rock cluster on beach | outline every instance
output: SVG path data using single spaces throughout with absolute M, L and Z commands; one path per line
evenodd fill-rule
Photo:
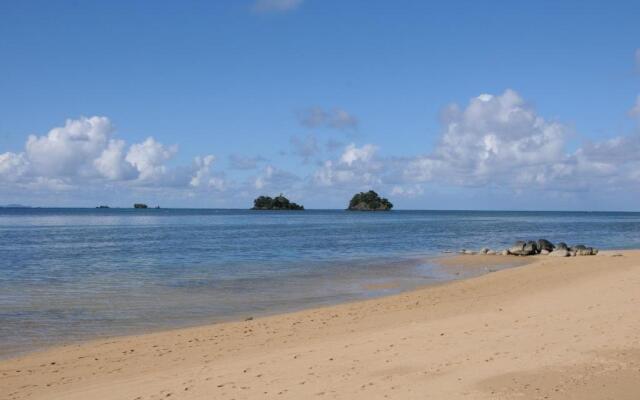
M 596 255 L 600 251 L 596 248 L 590 247 L 581 244 L 569 247 L 566 243 L 562 242 L 555 244 L 545 239 L 540 239 L 537 241 L 517 241 L 507 249 L 499 251 L 483 248 L 478 252 L 464 249 L 459 252 L 463 254 L 504 255 L 524 256 L 539 255 L 546 255 L 560 257 Z

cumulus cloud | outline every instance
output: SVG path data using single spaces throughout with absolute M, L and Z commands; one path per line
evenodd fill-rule
M 469 104 L 463 109 L 456 105 L 449 106 L 443 114 L 443 131 L 439 142 L 432 153 L 408 160 L 402 174 L 403 182 L 437 182 L 462 186 L 491 186 L 516 190 L 538 189 L 568 192 L 596 189 L 603 190 L 625 190 L 636 187 L 640 174 L 640 135 L 620 136 L 597 142 L 581 143 L 574 152 L 567 151 L 569 142 L 568 128 L 561 123 L 545 120 L 514 91 L 508 90 L 500 95 L 481 95 L 470 100 Z
M 497 96 L 484 94 L 472 99 L 463 110 L 455 104 L 450 106 L 442 113 L 443 131 L 439 142 L 433 153 L 413 159 L 404 172 L 407 178 L 412 178 L 418 181 L 425 181 L 442 179 L 462 185 L 484 185 L 494 183 L 526 184 L 545 181 L 548 172 L 544 169 L 564 159 L 567 128 L 559 123 L 547 121 L 540 116 L 514 91 L 508 90 Z
M 114 129 L 108 118 L 95 116 L 88 118 L 81 118 L 76 120 L 68 119 L 63 127 L 58 127 L 51 130 L 47 135 L 41 136 L 30 135 L 27 140 L 25 148 L 25 155 L 33 172 L 38 176 L 59 177 L 70 177 L 74 176 L 87 177 L 95 175 L 95 170 L 93 166 L 93 161 L 100 156 L 102 152 L 108 145 Z
M 132 145 L 124 159 L 138 170 L 138 179 L 141 181 L 152 181 L 161 178 L 167 170 L 165 164 L 177 151 L 177 147 L 173 146 L 167 147 L 157 141 L 153 138 L 149 137 L 144 142 Z
M 214 175 L 212 171 L 212 166 L 215 160 L 214 155 L 209 155 L 205 156 L 198 156 L 193 160 L 196 168 L 194 175 L 190 179 L 189 185 L 195 188 L 211 188 L 220 191 L 225 191 L 227 184 L 222 174 Z
M 93 161 L 94 166 L 101 175 L 110 180 L 124 180 L 135 179 L 136 175 L 136 168 L 125 159 L 126 155 L 126 143 L 122 140 L 117 140 L 111 139 L 107 146 L 102 152 L 99 157 Z
M 351 185 L 356 185 L 359 187 L 366 185 L 378 184 L 382 182 L 381 176 L 384 172 L 385 163 L 381 160 L 376 159 L 377 147 L 368 143 L 358 148 L 355 144 L 348 144 L 344 149 L 338 160 L 328 160 L 323 163 L 321 167 L 316 170 L 313 176 L 313 182 L 318 185 L 326 187 L 335 186 L 341 187 Z
M 115 129 L 109 118 L 96 116 L 69 120 L 43 135 L 32 135 L 27 138 L 24 151 L 0 153 L 0 192 L 8 193 L 16 187 L 29 193 L 78 189 L 130 188 L 138 190 L 167 189 L 193 196 L 209 191 L 226 191 L 225 198 L 252 196 L 256 191 L 269 193 L 294 192 L 301 197 L 332 190 L 345 194 L 358 190 L 374 189 L 402 199 L 422 196 L 428 186 L 496 188 L 503 192 L 523 193 L 536 190 L 553 191 L 564 194 L 580 191 L 638 191 L 640 180 L 640 132 L 601 140 L 576 143 L 570 129 L 562 123 L 544 118 L 514 90 L 507 90 L 500 94 L 480 94 L 462 105 L 453 104 L 443 109 L 439 136 L 433 149 L 420 153 L 398 157 L 381 155 L 379 147 L 371 143 L 361 144 L 332 142 L 328 152 L 313 135 L 291 137 L 292 152 L 307 162 L 317 160 L 321 154 L 331 154 L 329 158 L 293 173 L 271 164 L 264 165 L 265 158 L 233 155 L 228 160 L 230 170 L 255 170 L 255 174 L 236 184 L 231 173 L 229 178 L 219 169 L 217 159 L 208 154 L 194 158 L 192 163 L 176 166 L 173 160 L 178 150 L 176 146 L 167 146 L 151 136 L 139 143 L 130 144 L 116 136 Z M 327 116 L 309 122 L 309 126 L 327 126 Z M 629 114 L 640 117 L 640 96 Z
M 356 129 L 358 126 L 358 120 L 355 116 L 340 108 L 336 108 L 329 110 L 318 107 L 314 107 L 298 112 L 298 121 L 304 126 L 310 128 L 325 128 L 342 130 L 349 129 Z
M 51 129 L 45 136 L 30 135 L 25 144 L 25 150 L 20 153 L 7 152 L 0 154 L 0 182 L 11 183 L 24 189 L 42 188 L 52 190 L 65 190 L 100 183 L 126 184 L 134 186 L 185 186 L 190 185 L 192 172 L 182 167 L 171 169 L 166 164 L 177 152 L 177 146 L 166 146 L 151 137 L 140 143 L 128 144 L 123 140 L 116 138 L 114 126 L 107 117 L 95 116 L 67 120 L 63 126 Z M 202 180 L 209 171 L 212 159 L 206 158 L 196 160 L 193 173 Z M 216 176 L 207 176 L 207 186 L 222 187 Z
M 370 161 L 377 151 L 377 147 L 371 144 L 367 144 L 359 148 L 354 144 L 349 144 L 345 149 L 340 158 L 341 162 L 346 165 L 351 166 L 357 162 L 366 163 Z
M 428 153 L 409 157 L 380 157 L 376 146 L 369 144 L 359 146 L 352 144 L 346 146 L 338 157 L 326 161 L 313 173 L 313 183 L 318 186 L 335 188 L 373 186 L 390 191 L 392 195 L 400 197 L 414 197 L 423 194 L 425 184 L 433 183 L 462 187 L 492 187 L 522 192 L 528 190 L 582 191 L 595 188 L 618 189 L 636 186 L 640 175 L 640 135 L 621 136 L 601 141 L 584 143 L 573 151 L 568 151 L 570 135 L 567 127 L 559 122 L 546 120 L 514 90 L 508 90 L 498 95 L 483 94 L 473 98 L 463 107 L 453 104 L 442 112 L 442 130 L 435 148 Z
M 18 154 L 10 152 L 0 154 L 0 180 L 9 181 L 16 181 L 27 171 L 28 167 L 28 162 L 26 158 L 24 153 Z
M 285 12 L 294 10 L 298 8 L 303 2 L 303 0 L 256 0 L 253 4 L 252 8 L 254 12 L 262 13 L 277 12 Z

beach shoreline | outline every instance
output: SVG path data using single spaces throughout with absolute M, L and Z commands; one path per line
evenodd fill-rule
M 323 308 L 392 296 L 460 280 L 468 279 L 506 268 L 521 266 L 536 261 L 531 257 L 507 257 L 496 255 L 465 255 L 451 252 L 438 255 L 427 256 L 413 259 L 409 262 L 398 262 L 402 264 L 407 263 L 411 265 L 425 264 L 435 267 L 441 271 L 446 271 L 447 279 L 436 279 L 432 277 L 424 277 L 426 282 L 407 286 L 406 279 L 397 278 L 392 275 L 374 283 L 368 281 L 366 276 L 360 286 L 364 292 L 369 292 L 369 295 L 346 300 L 335 299 L 327 303 L 312 303 L 258 312 L 237 312 L 223 316 L 203 318 L 199 321 L 175 326 L 169 323 L 164 326 L 145 329 L 137 329 L 133 327 L 123 328 L 122 332 L 114 334 L 96 334 L 91 337 L 83 338 L 69 338 L 63 341 L 54 341 L 37 344 L 28 349 L 22 347 L 19 351 L 0 352 L 0 362 L 61 347 L 104 341 L 110 341 L 120 338 L 137 336 L 243 321 L 248 318 L 252 319 L 270 317 Z
M 568 398 L 570 390 L 589 387 L 589 383 L 562 369 L 574 364 L 583 376 L 594 373 L 600 386 L 613 390 L 608 380 L 623 380 L 625 390 L 640 390 L 638 376 L 640 357 L 640 319 L 630 315 L 640 302 L 633 292 L 640 282 L 640 250 L 622 251 L 623 257 L 594 256 L 557 259 L 541 256 L 526 258 L 527 265 L 417 289 L 388 296 L 252 319 L 76 343 L 0 360 L 0 397 L 9 399 L 38 398 L 93 398 L 100 399 L 177 397 L 182 398 L 299 398 L 313 395 L 340 398 L 423 398 L 426 392 L 441 398 L 511 398 L 537 398 L 548 391 L 552 398 Z M 471 269 L 490 262 L 484 256 L 455 256 Z M 576 398 L 606 398 L 609 392 L 591 390 Z M 588 333 L 593 326 L 610 329 L 601 336 Z M 567 379 L 541 379 L 546 374 Z M 611 398 L 626 398 L 624 390 Z M 611 367 L 624 372 L 609 375 Z M 605 295 L 614 286 L 618 292 Z M 588 397 L 597 392 L 602 397 Z

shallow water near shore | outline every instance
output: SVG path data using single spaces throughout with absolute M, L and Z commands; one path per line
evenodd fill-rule
M 108 335 L 140 332 L 268 314 L 394 293 L 426 284 L 446 281 L 466 276 L 434 264 L 433 256 L 462 248 L 477 249 L 481 247 L 504 248 L 514 240 L 544 238 L 573 244 L 582 243 L 604 249 L 640 248 L 640 213 L 481 212 L 463 211 L 395 211 L 388 213 L 353 213 L 342 211 L 260 212 L 239 210 L 131 209 L 0 209 L 0 357 L 48 345 Z

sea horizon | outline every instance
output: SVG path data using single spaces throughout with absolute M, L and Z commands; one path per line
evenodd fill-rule
M 107 206 L 106 208 L 98 206 L 54 206 L 46 205 L 42 206 L 22 205 L 0 205 L 0 209 L 83 209 L 90 210 L 97 209 L 106 210 L 110 209 L 123 210 L 138 210 L 142 212 L 145 210 L 156 210 L 160 209 L 169 210 L 211 210 L 234 211 L 240 211 L 245 210 L 259 212 L 270 212 L 325 211 L 341 211 L 360 212 L 351 210 L 346 207 L 342 208 L 312 208 L 307 207 L 303 210 L 252 210 L 249 206 L 244 208 L 214 207 L 200 207 L 150 206 L 147 208 L 137 209 L 132 206 Z M 494 209 L 436 208 L 402 208 L 394 207 L 392 210 L 376 211 L 377 212 L 419 211 L 432 212 L 519 212 L 542 213 L 546 212 L 553 213 L 640 213 L 640 210 L 599 210 L 553 209 Z

